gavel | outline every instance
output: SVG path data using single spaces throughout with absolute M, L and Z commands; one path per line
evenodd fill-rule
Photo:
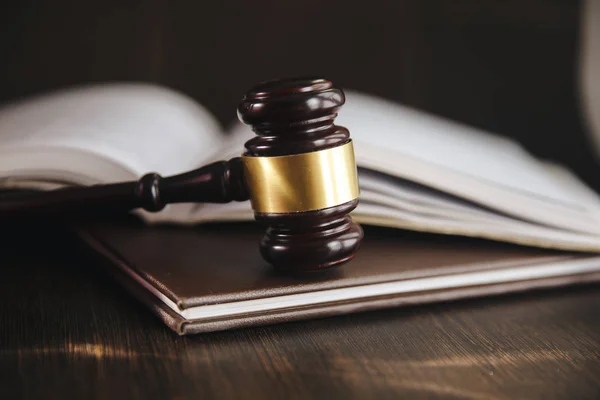
M 278 270 L 298 272 L 322 270 L 341 265 L 354 257 L 363 238 L 363 230 L 348 215 L 358 204 L 359 188 L 353 146 L 348 129 L 333 124 L 338 112 L 345 102 L 344 92 L 324 78 L 295 78 L 274 80 L 260 83 L 247 92 L 238 106 L 237 113 L 240 120 L 251 127 L 256 136 L 245 143 L 245 152 L 239 157 L 210 164 L 195 170 L 171 177 L 162 177 L 156 173 L 148 173 L 137 181 L 82 187 L 71 187 L 10 197 L 0 202 L 0 218 L 43 217 L 91 215 L 104 212 L 126 212 L 138 208 L 153 212 L 161 211 L 167 204 L 195 202 L 206 203 L 221 203 L 250 200 L 256 220 L 266 225 L 267 229 L 259 247 L 263 258 Z

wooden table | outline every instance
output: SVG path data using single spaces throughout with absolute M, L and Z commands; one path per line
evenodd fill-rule
M 600 398 L 600 286 L 589 286 L 486 299 L 375 312 L 326 319 L 179 338 L 160 323 L 156 317 L 139 304 L 99 269 L 72 236 L 56 227 L 5 227 L 1 236 L 0 329 L 0 398 L 129 398 L 133 399 L 222 397 L 231 398 L 449 398 L 482 399 L 522 398 Z

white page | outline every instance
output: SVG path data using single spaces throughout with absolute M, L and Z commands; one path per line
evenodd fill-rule
M 503 187 L 528 194 L 534 197 L 544 197 L 550 200 L 578 207 L 577 202 L 548 176 L 540 164 L 520 147 L 516 142 L 464 125 L 378 98 L 346 90 L 346 104 L 341 110 L 335 123 L 348 127 L 358 147 L 364 144 L 380 149 L 412 157 L 443 168 Z
M 435 208 L 441 212 L 456 212 L 473 214 L 486 213 L 480 206 L 474 204 L 438 191 L 384 174 L 378 174 L 368 170 L 359 169 L 359 182 L 361 191 L 361 195 L 366 191 L 383 194 L 392 199 L 398 199 L 425 205 L 431 208 Z
M 204 108 L 185 96 L 165 88 L 151 85 L 122 83 L 83 87 L 52 93 L 6 106 L 0 110 L 0 177 L 15 176 L 36 179 L 74 179 L 80 183 L 91 183 L 136 178 L 148 172 L 157 172 L 165 176 L 189 170 L 203 164 L 220 145 L 222 138 L 222 129 L 215 119 Z
M 515 142 L 373 97 L 349 91 L 346 104 L 338 119 L 340 124 L 348 127 L 355 141 L 356 157 L 359 166 L 380 171 L 428 186 L 520 218 L 569 230 L 591 233 L 600 233 L 600 219 L 595 212 L 590 212 L 590 204 L 578 198 L 547 172 L 541 163 L 527 153 Z
M 600 237 L 576 232 L 569 232 L 518 222 L 502 224 L 483 221 L 455 220 L 406 212 L 393 208 L 368 203 L 363 205 L 361 210 L 357 209 L 354 218 L 358 223 L 434 233 L 449 234 L 484 238 L 514 243 L 540 247 L 580 251 L 600 252 Z

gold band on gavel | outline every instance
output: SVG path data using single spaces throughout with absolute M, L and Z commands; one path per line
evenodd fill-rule
M 327 208 L 346 203 L 357 198 L 359 194 L 357 172 L 352 141 L 350 140 L 344 145 L 324 150 L 306 153 L 282 156 L 266 157 L 242 156 L 245 178 L 253 210 L 260 213 L 287 213 L 311 211 Z

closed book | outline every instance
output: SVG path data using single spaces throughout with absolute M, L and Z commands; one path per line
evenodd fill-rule
M 82 225 L 76 230 L 116 279 L 178 334 L 190 334 L 277 323 L 385 308 L 492 295 L 596 281 L 600 279 L 600 256 L 595 254 L 564 252 L 461 237 L 430 234 L 378 227 L 366 227 L 364 243 L 355 259 L 341 267 L 326 272 L 297 275 L 280 274 L 261 259 L 257 244 L 263 232 L 254 224 L 239 223 L 206 225 L 190 228 L 173 225 L 159 225 L 149 228 L 135 219 L 121 219 Z

